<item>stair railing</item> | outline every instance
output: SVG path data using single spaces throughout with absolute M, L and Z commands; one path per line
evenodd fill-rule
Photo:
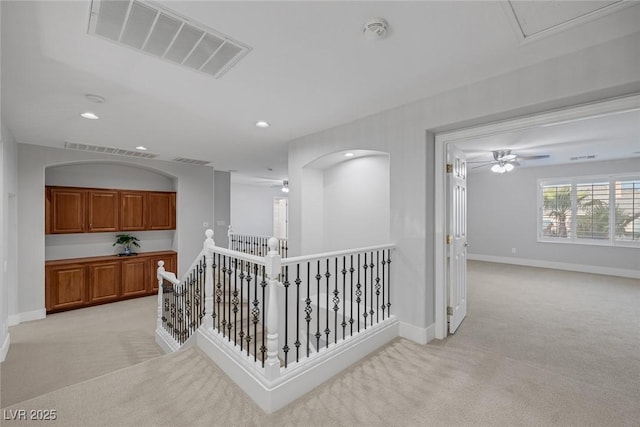
M 353 338 L 364 339 L 367 332 L 397 320 L 391 313 L 391 262 L 395 245 L 390 244 L 289 258 L 284 258 L 279 254 L 279 240 L 271 237 L 267 242 L 268 252 L 264 257 L 215 246 L 212 230 L 207 230 L 203 249 L 184 278 L 178 282 L 173 274 L 165 271 L 161 261 L 158 270 L 159 290 L 158 329 L 170 335 L 179 348 L 198 329 L 229 351 L 240 364 L 244 363 L 269 381 L 275 380 L 291 369 L 297 369 L 305 360 L 327 354 Z
M 229 249 L 232 250 L 250 254 L 265 257 L 268 253 L 269 249 L 268 242 L 272 237 L 268 236 L 245 234 L 235 233 L 231 225 L 229 225 L 227 235 L 228 235 Z M 284 238 L 277 238 L 277 251 L 282 258 L 286 258 L 288 254 L 288 239 Z

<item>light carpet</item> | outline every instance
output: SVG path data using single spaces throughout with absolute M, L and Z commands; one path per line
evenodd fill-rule
M 5 410 L 56 409 L 58 419 L 46 425 L 83 426 L 164 426 L 239 425 L 343 426 L 366 425 L 421 426 L 637 426 L 640 419 L 640 383 L 637 377 L 640 365 L 640 282 L 635 280 L 472 262 L 469 279 L 469 315 L 455 336 L 423 346 L 400 338 L 278 412 L 267 416 L 198 349 L 191 349 L 156 358 L 12 405 Z M 43 425 L 42 421 L 5 421 L 6 425 Z

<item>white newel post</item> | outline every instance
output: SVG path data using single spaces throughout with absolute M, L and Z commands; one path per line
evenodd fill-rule
M 233 250 L 234 250 L 232 240 L 233 229 L 231 223 L 228 227 L 228 233 L 227 231 L 228 239 L 228 249 Z
M 265 259 L 266 273 L 268 280 L 269 292 L 268 296 L 267 329 L 267 359 L 265 365 L 265 374 L 268 380 L 272 380 L 278 377 L 280 373 L 280 362 L 278 358 L 278 317 L 277 294 L 277 285 L 281 267 L 281 257 L 277 252 L 278 239 L 271 237 L 268 242 L 269 251 Z
M 204 326 L 209 329 L 213 329 L 213 316 L 212 318 L 214 304 L 214 300 L 213 296 L 214 292 L 213 262 L 215 243 L 213 239 L 213 235 L 214 233 L 212 229 L 207 229 L 205 232 L 206 238 L 204 242 L 205 256 L 205 298 L 204 302 L 205 308 Z
M 163 301 L 163 279 L 160 274 L 165 272 L 164 265 L 164 261 L 160 260 L 162 261 L 158 261 L 157 275 L 158 287 L 158 297 L 157 320 L 157 329 L 160 329 L 162 326 Z

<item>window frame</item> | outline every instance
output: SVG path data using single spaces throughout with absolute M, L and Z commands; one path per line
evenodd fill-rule
M 538 178 L 537 183 L 537 242 L 544 243 L 552 243 L 586 245 L 618 247 L 640 248 L 640 239 L 627 241 L 617 239 L 615 233 L 616 218 L 615 214 L 616 198 L 615 183 L 619 181 L 640 181 L 640 173 L 625 173 L 623 174 L 593 175 L 588 176 L 553 178 Z M 608 203 L 609 213 L 608 218 L 609 224 L 608 235 L 606 239 L 578 237 L 577 232 L 578 225 L 577 216 L 578 211 L 577 200 L 577 185 L 600 184 L 608 181 L 609 188 Z M 549 186 L 570 186 L 571 204 L 571 228 L 567 237 L 544 236 L 544 188 Z

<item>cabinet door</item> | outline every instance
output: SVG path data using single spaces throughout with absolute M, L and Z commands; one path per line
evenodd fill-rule
M 120 191 L 120 230 L 126 231 L 145 230 L 145 192 L 127 191 Z
M 89 300 L 91 303 L 100 302 L 104 302 L 118 299 L 120 295 L 119 288 L 121 278 L 119 261 L 95 263 L 89 265 Z
M 118 224 L 119 226 L 118 215 L 119 199 L 117 191 L 103 190 L 93 190 L 88 192 L 88 215 L 89 219 L 88 232 L 103 232 L 118 231 Z
M 147 192 L 147 229 L 152 230 L 164 230 L 175 229 L 176 202 L 175 193 L 167 192 Z
M 148 276 L 148 257 L 136 257 L 136 259 L 129 259 L 122 261 L 122 296 L 127 297 L 131 296 L 144 295 L 148 293 L 147 286 L 150 284 L 147 278 Z
M 178 278 L 177 269 L 177 255 L 174 253 L 167 253 L 149 257 L 149 273 L 151 288 L 150 288 L 152 293 L 157 293 L 158 287 L 157 275 L 158 261 L 164 261 L 164 265 L 165 271 L 174 273 Z
M 51 200 L 51 225 L 50 223 L 51 232 L 55 234 L 64 233 L 81 233 L 85 231 L 85 221 L 86 217 L 85 208 L 85 203 L 86 191 L 79 189 L 52 188 L 50 192 Z
M 82 264 L 70 264 L 59 266 L 46 267 L 46 281 L 45 285 L 46 291 L 46 305 L 47 311 L 54 311 L 75 308 L 82 306 L 87 303 L 88 299 L 86 281 L 86 267 Z

